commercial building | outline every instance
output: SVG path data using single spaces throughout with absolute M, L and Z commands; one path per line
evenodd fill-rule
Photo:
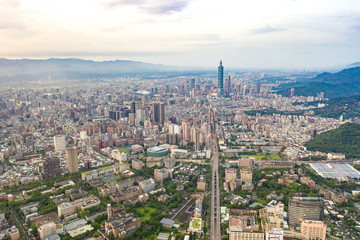
M 324 217 L 324 202 L 322 198 L 310 197 L 292 197 L 289 202 L 289 208 L 288 206 L 289 216 L 289 225 L 294 226 L 298 226 L 302 220 L 318 220 L 322 221 Z
M 224 68 L 222 64 L 222 59 L 220 59 L 220 62 L 218 68 L 218 96 L 224 96 L 223 82 L 224 74 Z
M 231 82 L 229 74 L 228 77 L 227 75 L 225 79 L 224 90 L 224 96 L 230 96 L 231 90 Z
M 165 120 L 165 104 L 161 102 L 156 102 L 152 104 L 152 121 L 161 124 L 163 124 Z
M 69 173 L 79 172 L 78 171 L 78 157 L 77 148 L 75 147 L 70 147 L 72 148 L 67 148 L 66 151 L 67 166 Z

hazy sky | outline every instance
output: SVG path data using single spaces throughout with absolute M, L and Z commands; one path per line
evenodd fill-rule
M 312 68 L 345 64 L 360 60 L 360 0 L 175 0 L 64 0 L 60 1 L 46 0 L 0 0 L 0 57 L 19 58 L 76 57 L 97 60 L 125 59 L 175 65 L 211 67 L 216 65 L 222 55 L 225 67 L 249 67 Z

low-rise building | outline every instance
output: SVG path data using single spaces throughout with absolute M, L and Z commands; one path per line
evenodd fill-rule
M 199 199 L 198 200 L 197 199 L 195 203 L 194 218 L 200 218 L 202 217 L 203 209 L 203 201 Z
M 80 208 L 83 211 L 94 206 L 96 206 L 100 204 L 101 203 L 99 199 L 93 195 L 92 195 L 85 197 L 69 203 L 67 202 L 58 205 L 58 215 L 59 217 L 62 215 L 66 216 L 75 213 L 76 209 L 76 208 Z
M 132 160 L 132 168 L 139 170 L 142 169 L 145 165 L 142 161 L 138 160 Z
M 148 157 L 146 162 L 146 166 L 149 168 L 150 168 L 157 166 L 162 167 L 164 164 L 164 160 L 161 158 L 156 158 Z
M 301 229 L 300 232 L 308 237 L 309 240 L 326 240 L 326 226 L 323 221 L 304 220 L 301 222 L 300 229 Z
M 137 196 L 141 194 L 142 193 L 142 189 L 138 186 L 134 186 L 126 189 L 110 195 L 110 200 L 117 203 L 128 200 Z
M 106 167 L 104 167 L 90 171 L 81 173 L 81 179 L 84 181 L 89 181 L 100 178 L 105 177 L 112 174 L 118 174 L 128 169 L 128 165 L 124 164 L 117 164 Z
M 273 228 L 280 229 L 284 228 L 284 204 L 275 200 L 273 200 L 263 209 L 259 210 L 259 214 L 261 219 L 261 225 L 263 229 L 267 231 L 271 231 Z
M 345 155 L 341 153 L 328 153 L 327 156 L 328 159 L 331 160 L 343 160 L 345 159 Z
M 38 234 L 41 239 L 45 239 L 45 238 L 50 236 L 56 233 L 56 224 L 52 222 L 45 224 L 39 227 L 38 230 Z
M 148 193 L 153 190 L 155 189 L 155 180 L 151 178 L 146 180 L 145 180 L 141 182 L 139 182 L 139 186 L 143 191 L 144 193 Z
M 304 184 L 310 187 L 314 188 L 315 186 L 315 181 L 314 181 L 309 177 L 301 177 L 300 179 L 300 183 L 303 184 Z
M 284 238 L 284 234 L 282 228 L 274 228 L 265 232 L 265 240 L 283 240 Z
M 155 169 L 154 172 L 154 177 L 156 182 L 164 183 L 163 182 L 164 180 L 170 177 L 170 175 L 172 172 L 166 169 Z
M 112 233 L 115 239 L 116 238 L 124 237 L 134 232 L 139 228 L 141 227 L 141 222 L 140 218 L 135 217 L 132 213 L 128 213 L 123 209 L 118 210 L 118 211 L 110 209 L 111 213 L 111 217 L 106 221 L 105 222 L 105 234 L 109 236 Z

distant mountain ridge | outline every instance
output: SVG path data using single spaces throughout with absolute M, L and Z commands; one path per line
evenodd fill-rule
M 290 89 L 293 88 L 295 89 L 295 95 L 300 96 L 315 96 L 321 92 L 325 92 L 325 97 L 330 97 L 328 98 L 351 96 L 360 94 L 360 67 L 352 67 L 354 68 L 345 69 L 339 72 L 333 74 L 325 72 L 305 81 L 287 85 L 279 89 L 278 94 L 285 96 L 289 96 Z
M 0 58 L 0 80 L 22 80 L 26 79 L 31 80 L 42 78 L 48 78 L 48 76 L 55 78 L 81 78 L 104 77 L 115 77 L 123 74 L 132 73 L 145 73 L 158 72 L 179 71 L 181 68 L 157 64 L 153 64 L 136 61 L 123 60 L 105 61 L 95 61 L 76 58 L 58 58 L 42 59 L 38 60 L 34 59 L 21 59 L 13 60 L 4 58 Z

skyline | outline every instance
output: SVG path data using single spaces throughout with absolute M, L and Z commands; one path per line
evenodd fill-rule
M 346 1 L 332 0 L 328 1 L 288 0 L 265 1 L 261 0 L 249 2 L 224 1 L 221 5 L 217 2 L 200 0 L 189 1 L 185 0 L 163 1 L 134 0 L 82 1 L 71 2 L 66 0 L 58 4 L 46 1 L 18 1 L 2 0 L 0 4 L 0 17 L 6 20 L 0 23 L 0 32 L 3 36 L 0 40 L 0 57 L 13 59 L 24 58 L 42 59 L 47 58 L 81 58 L 99 61 L 121 59 L 180 66 L 208 67 L 217 65 L 220 55 L 226 60 L 227 68 L 270 68 L 311 69 L 331 67 L 359 61 L 360 47 L 357 43 L 360 37 L 360 2 L 352 0 Z

